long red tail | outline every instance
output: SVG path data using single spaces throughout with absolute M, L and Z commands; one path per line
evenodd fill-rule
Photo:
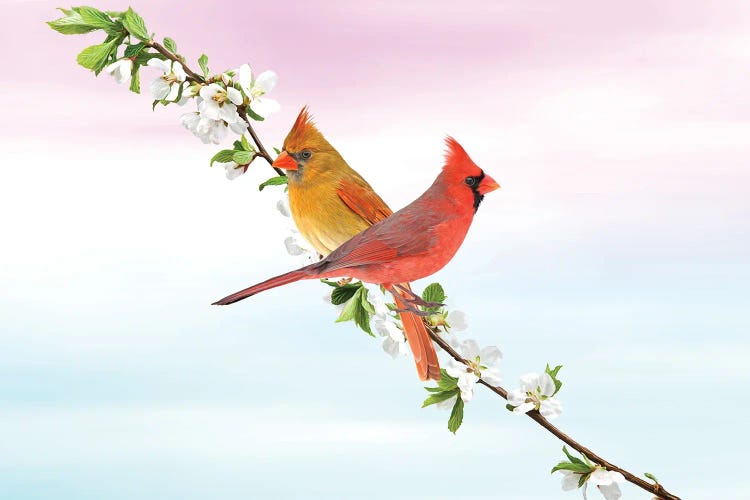
M 308 267 L 303 268 L 274 277 L 245 289 L 241 290 L 215 302 L 211 305 L 226 305 L 234 303 L 261 292 L 277 287 L 305 279 L 312 279 L 318 276 Z
M 413 354 L 420 380 L 438 380 L 441 378 L 440 369 L 438 358 L 432 342 L 422 318 L 413 313 L 405 312 L 401 312 L 400 315 L 406 338 Z M 401 301 L 399 296 L 394 296 L 395 303 L 399 309 L 405 309 L 405 304 Z

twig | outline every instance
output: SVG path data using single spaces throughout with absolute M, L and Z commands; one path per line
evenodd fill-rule
M 619 472 L 624 476 L 626 480 L 664 500 L 680 500 L 680 498 L 668 492 L 658 483 L 650 483 L 617 466 L 606 460 L 579 443 L 552 424 L 536 410 L 531 410 L 525 414 L 562 441 L 606 469 Z M 438 334 L 430 329 L 429 333 L 432 339 L 455 360 L 467 365 L 468 361 L 459 354 Z M 491 385 L 480 378 L 478 382 L 504 399 L 508 400 L 508 393 L 504 388 Z
M 650 483 L 619 467 L 606 460 L 579 443 L 552 424 L 536 410 L 531 410 L 525 414 L 559 439 L 605 469 L 620 472 L 626 480 L 664 500 L 680 500 L 679 497 L 668 492 L 658 483 Z M 258 150 L 257 155 L 263 157 L 279 176 L 286 175 L 283 171 L 273 165 L 273 160 L 263 145 L 252 126 L 244 108 L 237 108 L 241 118 L 247 123 L 248 131 Z M 188 68 L 183 60 L 157 42 L 152 40 L 145 44 L 153 48 L 169 59 L 180 63 L 191 81 L 202 84 L 209 83 L 204 78 Z M 435 332 L 430 329 L 429 332 L 431 337 L 440 347 L 457 361 L 468 365 L 468 361 L 459 354 L 441 337 Z M 480 378 L 478 382 L 504 399 L 508 400 L 508 393 L 504 388 L 491 385 Z
M 187 66 L 185 61 L 159 43 L 153 40 L 149 40 L 145 45 L 152 48 L 172 61 L 177 62 L 181 64 L 187 76 L 187 80 L 195 83 L 202 84 L 210 83 L 210 80 L 207 81 L 204 77 L 196 73 Z M 248 131 L 258 150 L 258 156 L 262 156 L 280 177 L 287 175 L 280 169 L 273 166 L 273 159 L 263 145 L 258 137 L 244 108 L 239 106 L 238 111 L 240 117 L 247 123 Z

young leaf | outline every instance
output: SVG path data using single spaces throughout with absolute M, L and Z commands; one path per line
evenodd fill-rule
M 362 285 L 347 284 L 347 285 L 336 287 L 332 292 L 331 296 L 331 300 L 332 304 L 337 305 L 343 304 L 352 298 L 357 291 Z
M 551 473 L 553 473 L 559 470 L 568 470 L 573 472 L 582 474 L 586 474 L 591 471 L 589 467 L 582 463 L 574 463 L 562 461 L 552 468 Z
M 366 301 L 369 305 L 367 298 L 368 289 L 363 286 L 359 288 L 359 289 L 351 301 L 357 303 L 354 313 L 354 323 L 371 336 L 375 336 L 371 330 L 370 323 L 370 312 L 365 308 L 364 304 Z
M 173 53 L 177 53 L 177 47 L 176 42 L 172 39 L 166 36 L 163 40 L 163 44 L 166 49 Z
M 245 165 L 250 164 L 253 160 L 255 156 L 254 154 L 248 151 L 234 151 L 232 159 L 235 162 L 239 165 Z
M 208 78 L 210 74 L 208 66 L 208 57 L 204 54 L 202 54 L 198 60 L 199 65 L 203 73 L 204 78 Z
M 144 41 L 148 41 L 150 38 L 143 18 L 129 7 L 123 16 L 122 21 L 127 31 L 134 36 Z
M 361 287 L 365 289 L 360 293 L 362 306 L 370 315 L 375 314 L 375 310 L 373 304 L 368 300 L 368 296 L 369 290 L 364 287 Z
M 51 28 L 60 33 L 65 35 L 76 34 L 84 34 L 98 29 L 100 29 L 87 23 L 86 23 L 78 13 L 73 11 L 61 9 L 67 16 L 51 21 L 46 22 Z
M 145 43 L 136 43 L 138 44 L 126 45 L 124 53 L 124 57 L 134 57 L 140 54 L 145 47 Z
M 90 46 L 86 48 L 78 54 L 77 61 L 81 66 L 94 71 L 97 75 L 107 64 L 109 56 L 117 48 L 116 40 L 106 43 Z
M 584 461 L 570 454 L 565 445 L 563 447 L 563 451 L 567 457 L 570 461 L 570 462 L 585 465 Z
M 446 296 L 442 287 L 439 283 L 432 283 L 425 288 L 422 294 L 423 301 L 432 302 L 437 302 L 441 303 L 445 301 Z
M 241 149 L 245 150 L 246 151 L 255 151 L 254 149 L 249 143 L 244 133 L 241 137 L 240 142 Z
M 283 185 L 288 184 L 288 178 L 285 176 L 276 176 L 278 177 L 273 177 L 265 181 L 259 185 L 259 191 L 262 191 L 266 186 L 277 185 Z
M 264 121 L 263 117 L 257 114 L 248 106 L 246 106 L 245 109 L 247 116 L 251 118 L 256 121 Z
M 76 7 L 75 10 L 80 16 L 85 23 L 98 29 L 103 29 L 108 28 L 114 24 L 107 14 L 95 8 L 86 6 Z
M 343 322 L 353 320 L 355 316 L 355 308 L 361 307 L 357 298 L 355 293 L 345 305 L 345 306 L 336 322 Z
M 458 382 L 458 378 L 453 377 L 449 375 L 445 369 L 441 369 L 441 378 L 437 381 L 438 387 L 444 390 L 449 390 L 457 387 Z
M 555 391 L 553 395 L 558 393 L 561 388 L 562 383 L 557 377 L 558 372 L 562 367 L 562 365 L 557 365 L 554 369 L 550 369 L 549 363 L 547 364 L 545 370 L 545 371 L 552 379 L 555 385 Z
M 427 397 L 423 403 L 422 408 L 438 403 L 445 401 L 451 398 L 457 396 L 460 392 L 458 388 L 448 391 L 443 391 L 431 394 Z
M 273 149 L 277 155 L 281 154 L 281 150 L 279 148 L 273 147 Z
M 130 85 L 129 89 L 133 92 L 139 94 L 140 92 L 140 87 L 139 66 L 134 64 L 131 73 L 131 78 Z
M 644 476 L 653 481 L 655 482 L 653 483 L 659 484 L 658 479 L 652 474 L 648 472 L 644 473 Z
M 462 424 L 464 403 L 461 397 L 457 397 L 457 398 L 448 421 L 448 430 L 455 434 L 458 429 Z
M 226 163 L 232 161 L 233 161 L 233 156 L 236 151 L 226 149 L 225 150 L 221 150 L 214 155 L 210 160 L 210 165 L 212 166 L 214 162 Z

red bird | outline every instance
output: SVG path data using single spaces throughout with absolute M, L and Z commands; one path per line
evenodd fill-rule
M 467 233 L 476 212 L 485 194 L 499 188 L 498 184 L 472 161 L 460 144 L 454 138 L 448 137 L 445 163 L 441 172 L 429 189 L 409 205 L 371 226 L 342 244 L 321 261 L 267 280 L 230 295 L 214 303 L 218 305 L 231 304 L 266 290 L 301 280 L 348 276 L 367 282 L 381 285 L 394 296 L 402 296 L 409 311 L 418 313 L 417 305 L 436 306 L 428 304 L 400 284 L 413 281 L 433 274 L 445 266 L 457 252 Z

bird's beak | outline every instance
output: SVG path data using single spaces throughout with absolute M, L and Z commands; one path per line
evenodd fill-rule
M 490 176 L 485 174 L 485 175 L 477 190 L 482 196 L 490 192 L 500 188 L 500 185 Z
M 298 165 L 294 158 L 289 155 L 286 151 L 282 151 L 273 163 L 272 166 L 286 170 L 298 170 Z

